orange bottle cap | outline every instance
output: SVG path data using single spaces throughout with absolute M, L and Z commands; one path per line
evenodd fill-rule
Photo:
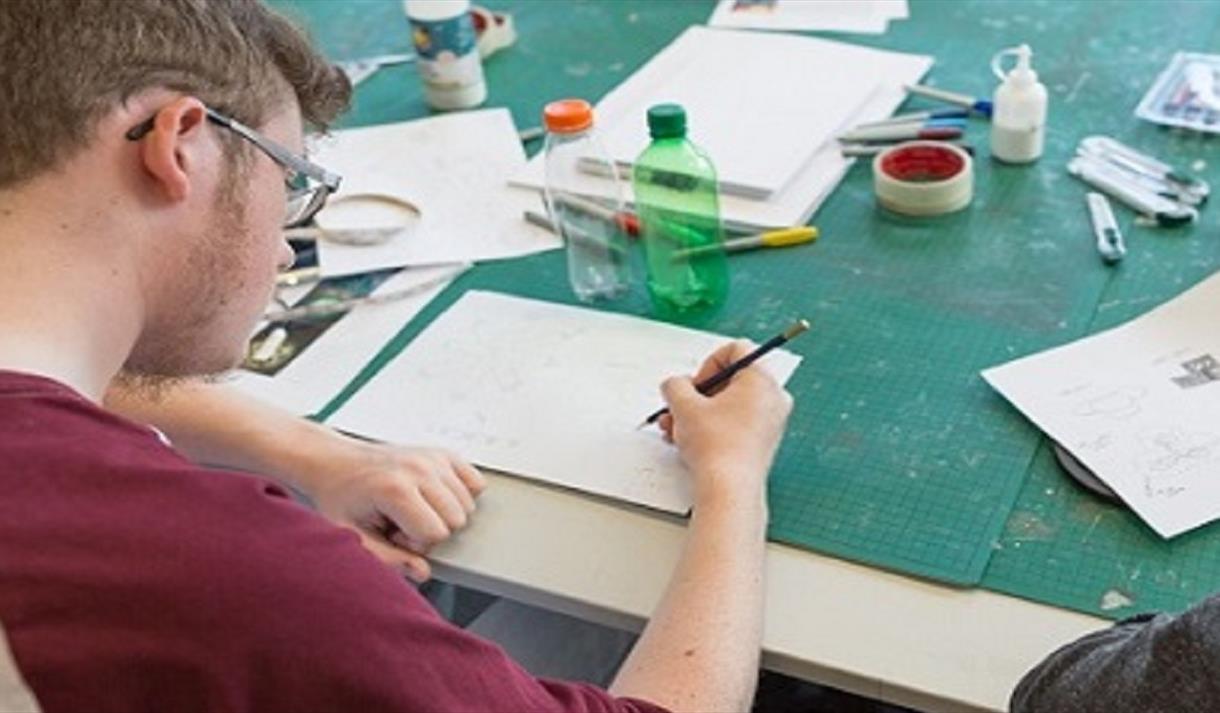
M 544 124 L 547 130 L 554 133 L 573 133 L 588 129 L 593 124 L 593 111 L 591 106 L 587 101 L 579 99 L 566 99 L 552 102 L 546 105 L 543 112 Z

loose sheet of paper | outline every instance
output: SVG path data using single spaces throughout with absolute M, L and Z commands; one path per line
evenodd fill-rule
M 280 347 L 287 362 L 270 374 L 238 369 L 226 378 L 235 388 L 299 415 L 315 414 L 340 392 L 390 339 L 449 283 L 443 278 L 454 278 L 467 268 L 463 264 L 432 267 L 406 269 L 394 275 L 378 286 L 371 294 L 377 296 L 435 283 L 419 293 L 390 302 L 357 307 L 332 324 L 320 335 L 308 340 L 296 340 L 289 334 Z
M 721 216 L 727 228 L 748 231 L 805 224 L 851 166 L 854 160 L 842 156 L 836 142 L 830 142 L 817 150 L 785 187 L 764 200 L 722 192 L 720 204 Z M 867 81 L 876 88 L 843 127 L 887 117 L 906 99 L 903 84 L 918 83 L 932 65 L 931 57 L 885 51 L 839 42 L 800 37 L 782 39 L 814 43 L 828 65 L 840 68 L 857 68 L 868 76 Z M 597 116 L 617 116 L 629 111 L 631 97 L 621 89 L 633 80 L 629 80 L 603 98 L 597 105 Z M 539 153 L 513 179 L 513 183 L 539 191 L 544 183 L 543 157 Z M 590 195 L 601 194 L 604 180 L 592 175 L 584 177 L 584 187 L 576 186 Z M 628 180 L 624 185 L 624 196 L 630 203 L 635 201 Z M 751 34 L 722 31 L 701 30 L 713 36 Z M 752 107 L 742 106 L 726 115 L 730 119 L 740 111 L 755 111 Z M 692 123 L 692 139 L 700 143 L 697 125 Z M 713 162 L 719 164 L 717 154 L 711 153 Z M 763 36 L 762 41 L 778 38 Z M 805 71 L 814 72 L 807 65 Z M 775 92 L 778 85 L 770 85 Z
M 1166 539 L 1220 518 L 1220 274 L 1207 279 L 1174 300 L 1123 326 L 983 372 L 987 381 L 1052 438 L 1058 441 L 1118 494 L 1155 531 Z
M 910 15 L 906 0 L 720 0 L 708 22 L 708 26 L 761 30 L 781 30 L 846 32 L 855 33 L 884 34 L 891 19 L 904 19 Z
M 676 513 L 685 513 L 692 506 L 688 477 L 674 447 L 664 442 L 657 428 L 636 430 L 641 420 L 660 406 L 659 383 L 669 375 L 693 373 L 705 357 L 729 338 L 642 319 L 480 291 L 470 291 L 442 315 L 328 421 L 332 426 L 364 436 L 398 443 L 446 447 L 483 466 Z M 759 362 L 783 383 L 799 365 L 799 356 L 778 349 Z
M 506 186 L 507 180 L 525 165 L 525 155 L 510 115 L 504 108 L 450 114 L 413 121 L 339 131 L 319 142 L 313 160 L 344 177 L 337 199 L 356 194 L 386 194 L 414 205 L 420 213 L 410 226 L 380 246 L 350 246 L 324 240 L 319 242 L 319 260 L 323 276 L 337 276 L 385 268 L 500 259 L 557 248 L 562 242 L 553 234 L 523 221 L 523 211 L 542 207 L 538 195 Z M 334 210 L 343 218 L 353 215 L 354 205 L 335 200 Z M 368 211 L 387 212 L 385 207 L 369 201 Z M 356 214 L 354 227 L 366 227 Z M 330 206 L 318 218 L 322 222 Z

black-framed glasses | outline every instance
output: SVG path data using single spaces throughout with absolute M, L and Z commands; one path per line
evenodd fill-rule
M 293 228 L 306 224 L 321 210 L 330 194 L 337 191 L 341 182 L 341 177 L 306 159 L 240 122 L 205 106 L 208 120 L 232 131 L 251 143 L 286 170 L 287 198 L 283 228 Z M 128 140 L 138 141 L 151 132 L 155 124 L 155 115 L 129 130 L 125 135 Z

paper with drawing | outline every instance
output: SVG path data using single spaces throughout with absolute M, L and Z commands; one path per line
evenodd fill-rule
M 674 447 L 664 442 L 658 429 L 636 430 L 641 420 L 660 405 L 659 383 L 667 376 L 693 372 L 709 353 L 727 341 L 726 337 L 632 317 L 472 290 L 442 315 L 328 421 L 335 427 L 373 438 L 400 443 L 446 447 L 483 466 L 678 513 L 687 512 L 692 504 L 687 476 Z M 778 349 L 759 362 L 780 380 L 785 382 L 799 363 L 797 355 Z
M 1220 275 L 1216 275 L 1157 309 L 1118 328 L 984 372 L 985 379 L 1050 436 L 1061 443 L 1113 489 L 1162 537 L 1170 538 L 1220 517 Z

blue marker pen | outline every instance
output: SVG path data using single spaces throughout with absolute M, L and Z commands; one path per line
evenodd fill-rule
M 963 107 L 988 118 L 992 116 L 993 106 L 991 101 L 975 98 L 968 95 L 948 91 L 923 85 L 906 85 L 906 90 L 910 93 Z

